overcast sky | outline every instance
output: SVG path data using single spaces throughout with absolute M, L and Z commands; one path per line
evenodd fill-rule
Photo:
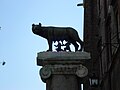
M 1 0 L 0 3 L 0 54 L 0 62 L 5 61 L 7 62 L 4 66 L 0 65 L 0 90 L 45 90 L 45 85 L 41 80 L 39 76 L 39 74 L 40 66 L 36 66 L 36 57 L 38 52 L 47 51 L 48 47 L 46 39 L 45 39 L 33 34 L 31 30 L 32 24 L 35 23 L 35 24 L 42 23 L 43 26 L 55 26 L 60 27 L 58 26 L 68 27 L 72 27 L 76 29 L 78 31 L 80 38 L 83 38 L 83 7 L 77 7 L 78 2 L 79 3 L 83 1 L 81 0 Z

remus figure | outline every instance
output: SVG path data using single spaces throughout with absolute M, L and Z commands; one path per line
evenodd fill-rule
M 70 43 L 68 42 L 63 46 L 66 46 L 64 49 L 65 52 L 67 50 L 71 52 L 70 45 Z

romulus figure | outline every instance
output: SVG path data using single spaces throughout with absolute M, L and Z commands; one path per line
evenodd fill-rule
M 58 41 L 58 44 L 53 46 L 57 47 L 56 50 L 57 52 L 62 51 L 64 50 L 62 49 L 61 48 L 62 44 Z

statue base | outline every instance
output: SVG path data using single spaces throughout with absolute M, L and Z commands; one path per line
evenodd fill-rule
M 38 66 L 42 66 L 42 68 L 40 70 L 40 76 L 42 80 L 42 81 L 46 83 L 46 90 L 80 90 L 80 81 L 78 81 L 82 78 L 86 77 L 88 74 L 88 66 L 89 66 L 88 64 L 91 58 L 90 55 L 90 53 L 84 52 L 39 52 L 37 55 L 37 64 Z

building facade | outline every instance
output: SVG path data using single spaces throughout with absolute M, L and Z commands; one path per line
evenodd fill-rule
M 98 87 L 94 89 L 92 87 L 92 90 L 120 90 L 120 0 L 84 0 L 84 50 L 91 53 L 92 60 L 91 61 L 90 73 L 89 76 L 93 73 L 95 73 L 98 78 L 99 76 L 99 85 Z M 88 82 L 87 79 L 84 86 L 84 90 L 91 90 L 90 85 L 86 82 Z

